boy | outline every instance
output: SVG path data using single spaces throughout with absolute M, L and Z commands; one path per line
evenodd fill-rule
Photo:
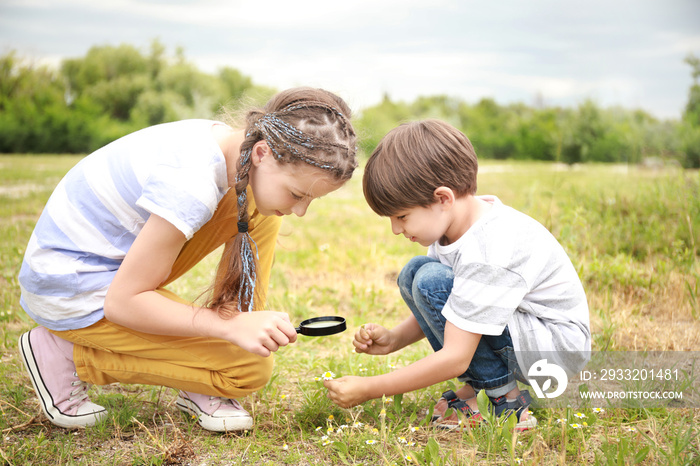
M 459 411 L 471 424 L 481 421 L 475 397 L 478 390 L 485 390 L 497 415 L 516 413 L 519 431 L 534 427 L 537 420 L 526 410 L 532 399 L 528 391 L 520 392 L 516 381 L 527 383 L 526 374 L 531 364 L 545 358 L 561 366 L 571 375 L 582 369 L 590 355 L 591 342 L 588 308 L 584 291 L 571 261 L 554 237 L 535 220 L 503 204 L 494 196 L 476 196 L 477 158 L 469 139 L 454 127 L 437 119 L 400 125 L 384 137 L 367 162 L 363 180 L 364 194 L 369 205 L 378 215 L 390 217 L 393 233 L 428 247 L 428 255 L 413 258 L 400 273 L 398 283 L 402 297 L 413 314 L 391 330 L 376 324 L 365 324 L 356 334 L 353 342 L 356 352 L 380 355 L 391 353 L 426 337 L 436 352 L 408 366 L 387 374 L 366 378 L 350 376 L 324 382 L 330 399 L 341 407 L 350 407 L 371 399 L 421 389 L 456 377 L 466 384 L 455 392 L 447 391 L 434 407 L 434 420 L 440 427 L 455 427 Z M 444 416 L 448 408 L 454 408 L 450 416 Z

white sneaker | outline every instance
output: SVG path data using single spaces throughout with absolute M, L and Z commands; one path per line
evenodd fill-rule
M 212 396 L 197 394 L 189 392 L 180 391 L 177 399 L 176 404 L 179 409 L 196 417 L 199 424 L 205 429 L 210 431 L 219 432 L 238 431 L 251 429 L 253 425 L 253 418 L 236 400 Z

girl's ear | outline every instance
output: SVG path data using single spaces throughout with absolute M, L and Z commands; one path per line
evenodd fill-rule
M 453 190 L 444 186 L 442 186 L 435 189 L 434 193 L 435 201 L 440 205 L 443 210 L 447 210 L 451 208 L 454 204 L 456 199 L 455 194 Z
M 266 141 L 262 140 L 255 143 L 252 149 L 251 154 L 251 161 L 254 166 L 258 166 L 262 161 L 265 156 L 271 155 L 271 151 Z

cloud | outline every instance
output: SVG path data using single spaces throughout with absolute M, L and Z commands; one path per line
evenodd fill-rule
M 181 45 L 187 58 L 208 73 L 229 65 L 252 77 L 254 82 L 281 88 L 302 84 L 318 85 L 340 92 L 364 106 L 376 103 L 386 92 L 393 98 L 411 100 L 420 95 L 445 94 L 471 101 L 490 96 L 500 103 L 529 102 L 538 95 L 555 105 L 574 105 L 586 98 L 597 98 L 602 105 L 645 105 L 661 117 L 679 117 L 691 82 L 689 67 L 682 62 L 687 53 L 700 51 L 700 2 L 693 0 L 590 0 L 572 5 L 553 0 L 484 2 L 479 0 L 436 0 L 432 2 L 413 0 L 359 0 L 352 2 L 330 2 L 318 0 L 277 1 L 155 0 L 1 0 L 0 5 L 0 48 L 12 48 L 52 62 L 86 53 L 90 46 L 129 43 L 147 53 L 152 40 L 159 39 L 171 54 Z

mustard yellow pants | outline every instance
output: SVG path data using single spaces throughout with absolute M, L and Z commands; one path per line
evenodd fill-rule
M 262 388 L 271 378 L 273 357 L 260 357 L 226 341 L 212 338 L 153 335 L 136 331 L 102 319 L 90 327 L 74 330 L 52 332 L 58 336 L 74 343 L 74 360 L 80 379 L 93 384 L 102 385 L 117 382 L 165 386 L 212 396 L 239 398 Z M 186 243 L 173 266 L 171 274 L 163 286 L 172 282 L 221 245 L 227 244 L 221 260 L 225 260 L 230 252 L 227 242 L 237 233 L 237 210 L 235 194 L 232 189 L 221 201 L 213 218 L 206 224 Z M 257 246 L 259 259 L 257 288 L 263 292 L 256 308 L 263 309 L 281 219 L 277 217 L 266 217 L 253 210 L 249 231 Z M 187 302 L 164 288 L 157 291 L 175 301 Z M 250 209 L 254 210 L 254 203 L 249 190 Z

